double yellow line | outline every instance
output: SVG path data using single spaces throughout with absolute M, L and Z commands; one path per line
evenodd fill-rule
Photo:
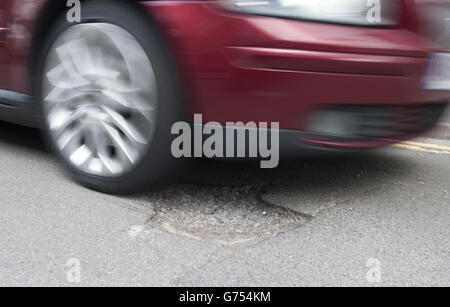
M 422 143 L 418 142 L 417 142 L 408 141 L 397 144 L 392 145 L 395 147 L 425 152 L 439 154 L 450 154 L 450 148 L 449 146 L 445 146 L 433 144 Z

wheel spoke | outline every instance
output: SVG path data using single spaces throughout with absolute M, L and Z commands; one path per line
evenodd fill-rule
M 89 85 L 89 81 L 83 78 L 80 74 L 76 72 L 72 65 L 70 61 L 66 60 L 55 67 L 46 74 L 46 76 L 51 84 L 56 87 L 67 89 L 71 89 L 85 85 Z
M 154 107 L 143 101 L 141 97 L 136 97 L 139 95 L 133 95 L 133 94 L 126 96 L 116 92 L 109 90 L 105 90 L 101 93 L 107 98 L 110 98 L 105 101 L 105 108 L 107 105 L 108 109 L 112 109 L 120 111 L 127 111 L 136 112 L 140 114 L 145 117 L 147 121 L 151 121 L 154 110 Z
M 115 125 L 130 139 L 134 142 L 137 142 L 142 144 L 146 144 L 148 142 L 147 141 L 144 136 L 127 121 L 123 116 L 109 108 L 104 106 L 103 108 L 107 114 L 108 114 Z
M 123 166 L 119 163 L 110 158 L 106 155 L 101 153 L 98 154 L 99 158 L 107 169 L 112 174 L 120 173 L 123 169 Z
M 72 112 L 64 109 L 63 110 L 59 110 L 55 111 L 49 115 L 49 117 L 50 129 L 53 130 L 60 131 L 65 129 L 66 128 L 71 124 L 82 117 L 86 114 L 82 109 L 78 109 L 78 110 Z
M 61 134 L 57 141 L 58 147 L 62 150 L 66 150 L 67 146 L 72 148 L 80 143 L 80 141 L 82 137 L 82 127 L 78 127 L 72 130 L 66 131 L 65 131 Z
M 80 39 L 72 40 L 57 49 L 58 54 L 62 62 L 65 63 L 68 59 L 73 65 L 73 67 L 77 73 L 82 74 L 88 74 L 94 66 L 93 62 L 87 42 L 85 38 L 78 38 Z
M 46 106 L 52 113 L 59 110 L 67 110 L 70 108 L 71 104 L 77 101 L 81 101 L 85 98 L 85 94 L 79 91 L 74 90 L 70 91 L 65 90 L 61 88 L 55 87 L 53 91 L 47 96 L 45 102 L 46 102 Z
M 142 101 L 139 97 L 135 97 L 135 95 L 131 95 L 131 100 L 129 96 L 127 97 L 126 97 L 120 93 L 110 90 L 104 90 L 103 89 L 102 94 L 109 98 L 116 103 L 122 106 L 123 107 L 130 109 L 134 109 L 143 112 L 147 112 L 152 111 L 155 109 L 150 105 Z
M 70 159 L 75 165 L 80 166 L 84 164 L 92 156 L 92 153 L 86 145 L 82 145 L 71 154 Z
M 136 161 L 136 153 L 134 149 L 128 144 L 126 142 L 122 137 L 118 131 L 118 130 L 111 126 L 111 125 L 104 123 L 102 123 L 103 127 L 104 128 L 106 133 L 109 137 L 112 142 L 115 146 L 115 147 L 119 152 L 119 154 L 123 154 L 133 165 Z

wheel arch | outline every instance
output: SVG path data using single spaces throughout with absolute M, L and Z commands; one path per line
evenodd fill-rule
M 47 0 L 40 9 L 35 20 L 31 36 L 30 49 L 30 55 L 28 61 L 29 79 L 28 80 L 29 87 L 33 95 L 35 91 L 33 78 L 39 72 L 39 60 L 41 59 L 43 50 L 42 49 L 48 36 L 59 17 L 66 13 L 68 9 L 66 1 L 56 0 Z M 127 5 L 152 24 L 152 26 L 155 26 L 163 39 L 163 32 L 157 26 L 150 15 L 138 4 L 143 1 L 135 0 L 109 0 L 122 3 Z M 94 0 L 80 0 L 81 4 L 92 1 Z M 169 49 L 170 49 L 170 45 L 166 44 Z

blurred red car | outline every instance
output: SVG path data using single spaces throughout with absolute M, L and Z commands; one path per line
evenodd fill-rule
M 119 194 L 163 181 L 170 175 L 174 160 L 170 153 L 171 125 L 178 120 L 192 121 L 192 113 L 202 113 L 204 122 L 279 122 L 283 148 L 293 149 L 316 148 L 366 148 L 383 146 L 413 137 L 433 127 L 446 105 L 449 97 L 450 63 L 448 55 L 448 3 L 443 0 L 229 0 L 207 1 L 143 1 L 97 0 L 81 1 L 80 22 L 68 22 L 69 9 L 76 9 L 77 1 L 53 0 L 1 0 L 0 8 L 0 119 L 42 128 L 50 144 L 80 182 L 97 190 Z

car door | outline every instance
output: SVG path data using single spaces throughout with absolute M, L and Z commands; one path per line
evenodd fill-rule
M 0 89 L 4 89 L 21 93 L 29 93 L 28 82 L 28 61 L 30 54 L 31 41 L 33 28 L 43 7 L 49 0 L 0 0 Z
M 0 119 L 25 125 L 37 126 L 39 123 L 34 113 L 35 111 L 30 94 L 29 65 L 32 35 L 34 26 L 40 11 L 49 0 L 0 0 Z
M 7 47 L 6 43 L 7 37 L 7 10 L 9 10 L 10 0 L 1 0 L 0 3 L 0 89 L 5 88 L 9 70 L 7 51 L 6 49 Z

